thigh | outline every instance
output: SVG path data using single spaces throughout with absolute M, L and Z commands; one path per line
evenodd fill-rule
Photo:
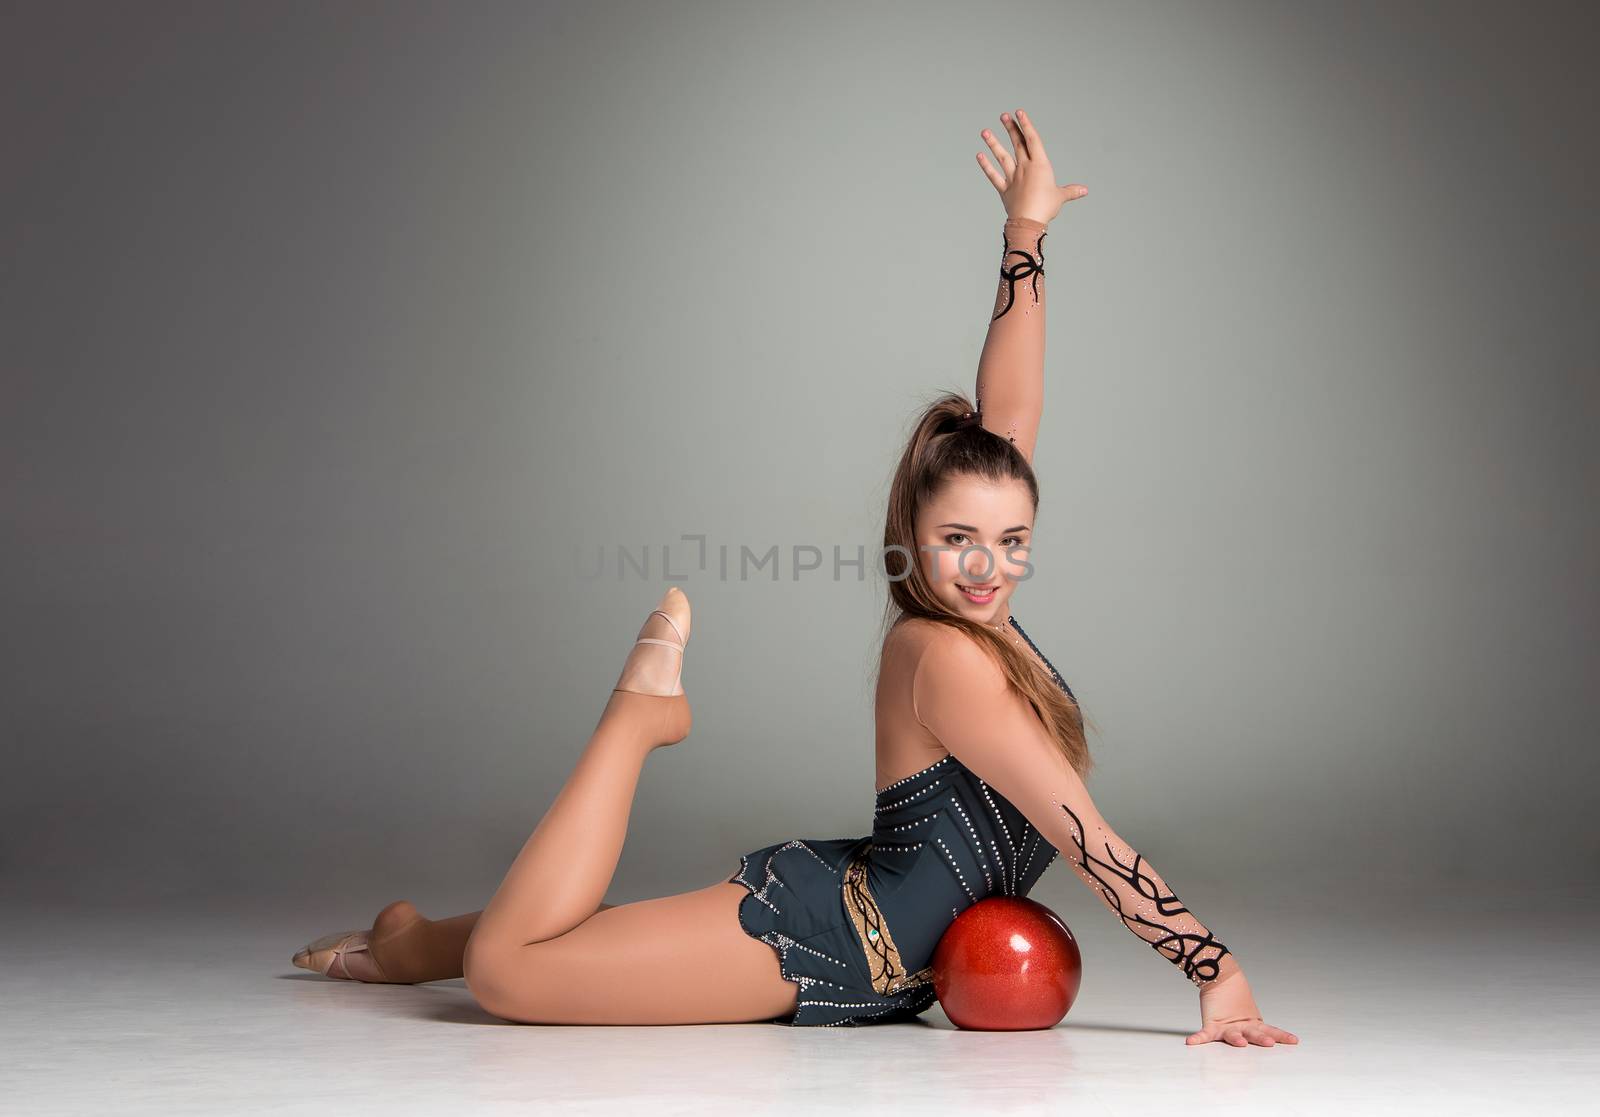
M 740 884 L 724 881 L 696 891 L 620 905 L 597 912 L 571 930 L 552 939 L 507 948 L 476 964 L 467 982 L 482 1007 L 494 1015 L 523 1023 L 638 1025 L 752 1022 L 765 1021 L 794 1011 L 799 987 L 782 977 L 775 949 L 742 930 L 737 905 L 749 891 Z

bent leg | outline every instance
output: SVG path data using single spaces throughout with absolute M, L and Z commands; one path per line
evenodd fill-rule
M 481 1007 L 493 1015 L 515 1022 L 584 1025 L 648 1025 L 762 1022 L 794 1011 L 799 993 L 797 984 L 783 978 L 775 949 L 742 930 L 737 907 L 748 890 L 738 883 L 723 881 L 695 891 L 602 909 L 562 935 L 534 943 L 486 948 L 476 939 L 466 954 L 466 981 Z

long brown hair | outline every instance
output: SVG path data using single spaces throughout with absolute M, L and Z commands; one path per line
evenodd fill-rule
M 907 618 L 917 617 L 964 631 L 1002 665 L 1010 686 L 1028 700 L 1069 763 L 1083 777 L 1092 766 L 1084 730 L 1084 717 L 1077 703 L 1041 671 L 1029 653 L 985 624 L 974 622 L 950 610 L 934 592 L 920 560 L 915 528 L 918 512 L 952 477 L 965 474 L 991 482 L 1016 480 L 1026 484 L 1036 513 L 1039 500 L 1038 482 L 1028 461 L 1012 443 L 975 422 L 976 406 L 961 393 L 947 392 L 928 405 L 915 423 L 891 482 L 885 519 L 882 561 L 890 582 L 884 633 Z

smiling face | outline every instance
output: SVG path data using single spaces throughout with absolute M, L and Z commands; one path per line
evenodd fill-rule
M 1029 577 L 1034 509 L 1028 487 L 1020 480 L 989 481 L 969 474 L 955 474 L 917 511 L 916 536 L 919 556 L 933 592 L 952 612 L 981 623 L 1000 624 L 1009 616 L 1009 600 L 1019 580 Z

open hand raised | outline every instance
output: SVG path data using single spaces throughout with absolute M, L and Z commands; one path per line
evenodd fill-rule
M 992 132 L 986 129 L 981 134 L 999 165 L 998 171 L 981 152 L 976 157 L 981 169 L 1000 194 L 1008 216 L 1025 218 L 1047 223 L 1053 219 L 1066 202 L 1086 195 L 1087 187 L 1081 184 L 1058 185 L 1042 140 L 1028 116 L 1020 108 L 1016 114 L 1002 113 L 1000 118 L 1010 137 L 1015 154 L 1009 153 Z

